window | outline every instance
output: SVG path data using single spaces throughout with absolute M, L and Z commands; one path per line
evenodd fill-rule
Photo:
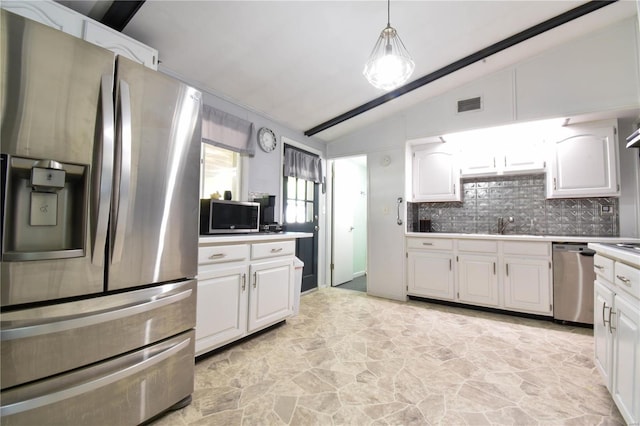
M 285 217 L 286 223 L 308 223 L 314 221 L 314 208 L 315 182 L 293 177 L 286 177 L 286 208 Z
M 212 145 L 205 143 L 201 143 L 201 156 L 200 191 L 201 198 L 209 198 L 212 194 L 219 193 L 221 199 L 225 191 L 231 191 L 233 199 L 238 200 L 240 195 L 241 163 L 241 157 L 239 153 Z

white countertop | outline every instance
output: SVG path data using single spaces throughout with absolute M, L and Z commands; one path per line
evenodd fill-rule
M 456 233 L 414 232 L 408 232 L 404 235 L 408 237 L 439 238 L 474 239 L 501 240 L 539 241 L 552 242 L 559 242 L 598 243 L 638 242 L 640 242 L 640 239 L 636 238 L 615 237 L 579 236 L 534 235 L 520 235 L 498 234 L 478 234 Z
M 617 260 L 635 267 L 640 269 L 640 251 L 637 254 L 629 250 L 597 243 L 589 243 L 588 247 L 600 254 L 613 259 Z
M 240 234 L 210 235 L 201 235 L 199 238 L 199 244 L 231 243 L 238 242 L 265 241 L 282 240 L 287 240 L 299 238 L 308 238 L 313 237 L 313 233 L 293 232 L 281 232 L 279 233 L 262 233 Z

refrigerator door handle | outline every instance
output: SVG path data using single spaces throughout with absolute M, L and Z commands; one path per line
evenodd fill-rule
M 118 168 L 116 201 L 117 207 L 114 220 L 115 226 L 115 232 L 111 263 L 118 263 L 122 256 L 124 241 L 127 225 L 128 214 L 130 199 L 132 149 L 132 128 L 130 91 L 128 83 L 123 80 L 119 80 L 120 124 L 120 134 L 118 150 L 119 154 L 116 159 L 119 166 Z
M 100 158 L 99 183 L 97 203 L 97 209 L 95 221 L 94 242 L 92 253 L 92 264 L 99 266 L 103 266 L 108 228 L 109 212 L 112 188 L 113 167 L 114 155 L 114 108 L 112 96 L 113 78 L 111 75 L 102 75 L 100 91 L 101 102 L 102 124 L 102 138 Z
M 0 341 L 4 342 L 6 341 L 27 338 L 49 334 L 86 327 L 97 324 L 104 323 L 128 317 L 137 314 L 154 310 L 185 299 L 191 296 L 193 290 L 189 289 L 176 293 L 167 295 L 157 294 L 147 296 L 147 300 L 142 301 L 126 300 L 123 305 L 114 308 L 105 312 L 84 312 L 80 314 L 68 317 L 60 321 L 54 321 L 45 323 L 41 323 L 42 319 L 38 318 L 34 319 L 32 324 L 27 323 L 13 328 L 3 329 L 0 333 Z
M 85 382 L 75 386 L 15 403 L 1 407 L 0 414 L 2 417 L 16 414 L 49 405 L 90 392 L 115 383 L 129 376 L 132 376 L 161 362 L 176 354 L 185 348 L 190 344 L 190 338 L 186 338 L 185 340 L 155 355 L 135 364 L 103 376 L 95 380 Z

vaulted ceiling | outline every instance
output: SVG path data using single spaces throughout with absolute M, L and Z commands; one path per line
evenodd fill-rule
M 123 29 L 123 33 L 159 50 L 160 68 L 183 77 L 209 92 L 266 116 L 302 133 L 385 94 L 365 81 L 361 71 L 377 38 L 387 21 L 387 3 L 382 1 L 164 1 L 146 0 Z M 586 3 L 582 1 L 391 1 L 391 20 L 414 59 L 416 67 L 411 80 L 416 80 L 475 52 Z M 319 139 L 329 141 L 402 110 L 437 94 L 536 54 L 555 45 L 635 15 L 636 2 L 623 0 L 609 5 L 483 59 L 478 62 L 317 133 Z M 111 3 L 103 1 L 59 1 L 79 12 L 100 20 Z

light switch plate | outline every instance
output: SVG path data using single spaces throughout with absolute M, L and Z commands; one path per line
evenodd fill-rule
M 30 224 L 32 226 L 53 226 L 57 225 L 57 194 L 53 193 L 45 193 L 31 192 Z

